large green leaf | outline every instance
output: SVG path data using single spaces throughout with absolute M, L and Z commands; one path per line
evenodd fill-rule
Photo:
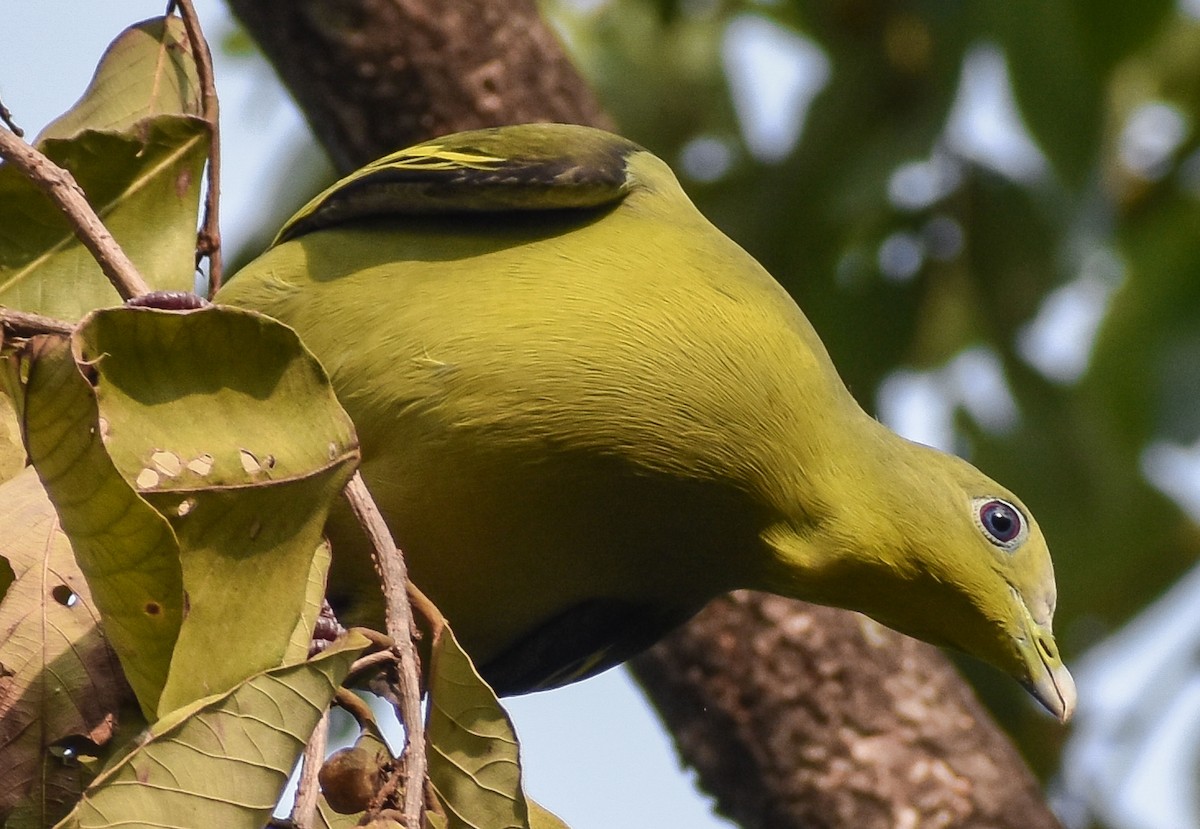
M 114 655 L 98 625 L 98 615 L 87 586 L 53 508 L 32 468 L 28 468 L 0 486 L 0 552 L 11 566 L 16 579 L 0 604 L 0 733 L 0 822 L 16 807 L 6 826 L 49 826 L 67 814 L 92 776 L 85 765 L 67 759 L 65 753 L 105 755 L 132 695 Z
M 202 697 L 225 691 L 245 677 L 299 655 L 298 627 L 314 620 L 326 557 L 314 564 L 326 511 L 353 471 L 357 458 L 356 438 L 321 369 L 291 330 L 259 314 L 212 307 L 185 313 L 139 308 L 113 308 L 90 315 L 72 338 L 41 338 L 30 347 L 25 409 L 28 449 L 55 503 L 143 709 L 160 715 Z
M 986 4 L 1005 51 L 1015 96 L 1026 124 L 1062 179 L 1073 187 L 1081 187 L 1096 165 L 1104 121 L 1104 96 L 1107 67 L 1099 66 L 1089 59 L 1080 29 L 1067 3 L 1036 0 L 1014 0 L 1003 5 Z
M 331 561 L 332 550 L 327 540 L 322 539 L 313 555 L 309 569 L 301 614 L 293 631 L 283 661 L 287 663 L 301 660 L 309 653 L 313 639 L 313 632 L 324 602 L 325 596 L 326 577 Z
M 109 46 L 86 93 L 72 109 L 46 127 L 37 144 L 50 159 L 72 172 L 96 212 L 150 285 L 165 290 L 190 290 L 193 284 L 195 237 L 202 172 L 208 150 L 210 125 L 200 117 L 200 92 L 190 46 L 178 18 L 156 18 L 127 29 Z M 78 241 L 58 207 L 11 165 L 0 165 L 0 305 L 75 320 L 94 308 L 115 304 L 119 298 L 89 253 Z
M 1176 12 L 1178 4 L 1172 0 L 1141 0 L 1135 4 L 1124 0 L 1066 0 L 1064 4 L 1072 14 L 1083 52 L 1090 65 L 1102 71 L 1110 68 L 1142 46 L 1153 36 L 1161 30 L 1167 18 Z
M 25 466 L 25 450 L 21 439 L 19 422 L 11 399 L 0 385 L 0 484 L 13 477 Z
M 566 829 L 559 819 L 527 798 L 522 787 L 518 742 L 510 719 L 492 690 L 480 676 L 447 625 L 442 629 L 431 658 L 427 734 L 429 777 L 444 812 L 446 829 Z M 441 818 L 430 819 L 437 826 Z
M 236 309 L 212 308 L 184 314 L 138 309 L 114 309 L 91 316 L 78 335 L 76 356 L 81 365 L 96 363 L 98 408 L 109 424 L 106 446 L 114 462 L 141 495 L 170 520 L 181 544 L 184 583 L 189 603 L 159 713 L 223 690 L 253 671 L 281 664 L 300 616 L 313 610 L 310 570 L 328 508 L 348 480 L 357 462 L 357 444 L 351 423 L 333 395 L 323 370 L 290 329 L 268 318 Z M 237 657 L 212 664 L 211 656 L 241 634 Z
M 133 827 L 220 827 L 224 829 L 260 829 L 271 812 L 304 745 L 356 657 L 370 644 L 361 634 L 352 631 L 314 659 L 253 675 L 226 693 L 203 699 L 176 711 L 152 726 L 146 738 L 120 761 L 100 774 L 72 813 L 58 825 L 64 829 L 105 829 L 117 825 Z
M 205 121 L 189 116 L 162 116 L 141 123 L 129 133 L 84 131 L 67 140 L 47 140 L 42 148 L 50 159 L 73 173 L 99 216 L 150 285 L 165 290 L 190 290 L 193 284 L 195 235 L 202 170 L 207 151 L 208 133 Z M 78 241 L 60 210 L 13 166 L 0 164 L 0 304 L 73 321 L 94 308 L 116 304 L 119 297 L 89 253 Z
M 162 115 L 202 115 L 201 91 L 192 50 L 181 18 L 153 18 L 127 28 L 109 46 L 102 57 L 91 81 L 81 98 L 71 109 L 47 125 L 38 136 L 38 144 L 50 139 L 68 139 L 87 129 L 126 133 L 145 119 Z
M 152 719 L 166 678 L 183 615 L 184 595 L 178 549 L 168 522 L 134 492 L 112 464 L 102 440 L 107 428 L 97 413 L 93 388 L 80 372 L 66 337 L 50 336 L 34 338 L 20 358 L 27 364 L 23 424 L 27 449 L 54 504 L 103 619 L 105 631 L 121 659 L 124 672 L 147 718 Z

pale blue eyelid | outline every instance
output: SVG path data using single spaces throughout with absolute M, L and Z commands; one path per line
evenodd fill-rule
M 971 504 L 972 515 L 974 522 L 987 541 L 993 546 L 1010 553 L 1014 551 L 1027 539 L 1029 530 L 1029 519 L 1018 506 L 1003 498 L 993 496 L 972 499 Z M 1021 521 L 1021 526 L 1017 535 L 1011 540 L 1007 542 L 1002 542 L 995 538 L 984 526 L 980 516 L 980 508 L 984 505 L 995 501 L 1004 504 L 1014 511 Z

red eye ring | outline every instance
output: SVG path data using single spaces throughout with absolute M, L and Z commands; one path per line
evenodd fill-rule
M 996 499 L 985 502 L 979 506 L 978 516 L 979 524 L 990 541 L 998 546 L 1008 547 L 1020 536 L 1024 527 L 1022 516 L 1017 508 L 1005 501 Z

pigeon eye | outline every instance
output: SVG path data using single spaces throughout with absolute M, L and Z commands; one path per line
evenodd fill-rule
M 978 504 L 978 521 L 989 541 L 998 546 L 1011 549 L 1023 534 L 1024 524 L 1020 510 L 1005 501 L 993 499 Z

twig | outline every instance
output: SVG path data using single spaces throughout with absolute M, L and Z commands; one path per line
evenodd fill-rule
M 290 817 L 293 826 L 297 829 L 314 829 L 320 789 L 318 775 L 327 750 L 329 726 L 329 711 L 325 711 L 313 732 L 305 748 L 295 799 Z
M 90 205 L 83 191 L 70 173 L 52 162 L 44 155 L 9 130 L 0 130 L 0 156 L 11 163 L 43 191 L 63 213 L 78 239 L 92 254 L 104 273 L 124 300 L 147 293 L 151 290 L 134 265 L 119 246 Z
M 10 130 L 19 138 L 23 138 L 25 133 L 23 129 L 18 126 L 14 121 L 10 111 L 0 100 L 0 122 Z
M 221 157 L 219 119 L 219 103 L 215 85 L 211 52 L 191 0 L 170 0 L 165 12 L 169 15 L 178 8 L 191 45 L 201 89 L 203 118 L 208 124 L 210 139 L 207 173 L 207 189 L 203 222 L 197 238 L 197 267 L 201 257 L 209 258 L 209 299 L 213 296 L 222 283 L 223 263 L 219 217 L 220 175 Z
M 74 325 L 64 321 L 34 313 L 21 311 L 0 306 L 0 327 L 4 332 L 9 333 L 17 337 L 30 337 L 42 334 L 70 334 L 74 329 Z
M 353 677 L 365 671 L 375 668 L 384 664 L 393 663 L 396 661 L 396 655 L 390 648 L 389 650 L 376 652 L 360 658 L 352 664 L 346 677 Z
M 424 620 L 429 630 L 431 638 L 431 647 L 436 646 L 442 630 L 446 623 L 445 618 L 435 604 L 414 584 L 409 582 L 407 591 L 410 604 L 416 614 Z
M 336 690 L 334 699 L 335 703 L 353 717 L 360 730 L 375 726 L 374 714 L 368 704 L 347 688 L 343 687 Z
M 419 663 L 413 638 L 414 624 L 407 589 L 408 580 L 404 560 L 360 474 L 356 472 L 346 487 L 345 494 L 352 509 L 371 541 L 386 600 L 386 625 L 388 634 L 393 638 L 399 663 L 400 716 L 406 730 L 406 742 L 403 754 L 403 764 L 408 776 L 404 798 L 405 826 L 416 827 L 421 825 L 427 765 L 420 705 Z

